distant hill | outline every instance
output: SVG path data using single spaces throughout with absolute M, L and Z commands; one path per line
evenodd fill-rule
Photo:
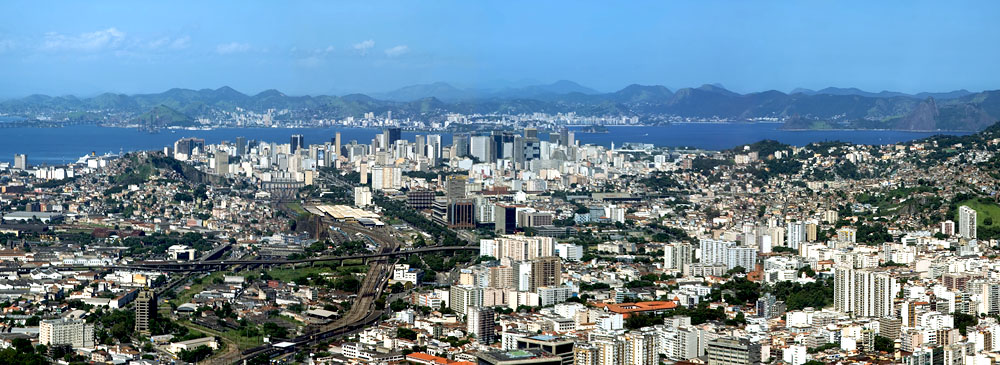
M 165 105 L 159 105 L 141 115 L 135 120 L 149 127 L 185 127 L 193 125 L 193 120 L 192 118 L 173 109 Z
M 974 93 L 964 89 L 945 92 L 923 92 L 916 94 L 908 94 L 900 92 L 888 91 L 883 90 L 877 93 L 861 90 L 857 88 L 845 88 L 829 87 L 816 91 L 808 89 L 798 88 L 792 90 L 791 94 L 820 95 L 852 95 L 876 98 L 907 97 L 918 99 L 934 98 L 940 100 L 960 98 Z
M 331 118 L 360 117 L 369 111 L 381 115 L 391 111 L 394 117 L 442 120 L 447 113 L 482 114 L 503 113 L 516 114 L 540 112 L 551 114 L 573 112 L 579 115 L 639 116 L 647 120 L 666 120 L 667 115 L 688 118 L 723 118 L 737 122 L 767 117 L 783 120 L 787 129 L 844 129 L 948 130 L 977 131 L 1000 119 L 1000 91 L 971 92 L 960 90 L 944 93 L 923 93 L 912 95 L 886 91 L 873 93 L 853 88 L 828 88 L 817 91 L 799 89 L 789 94 L 773 90 L 740 94 L 716 84 L 672 90 L 660 85 L 629 85 L 615 92 L 602 93 L 570 81 L 559 81 L 555 83 L 494 90 L 466 90 L 444 83 L 416 85 L 381 94 L 318 95 L 291 96 L 276 90 L 267 90 L 254 95 L 247 95 L 229 87 L 195 90 L 174 88 L 161 93 L 129 95 L 108 93 L 89 98 L 37 95 L 0 102 L 0 114 L 33 118 L 44 115 L 63 120 L 100 122 L 113 121 L 135 122 L 159 127 L 189 125 L 197 118 L 210 118 L 239 108 L 262 113 L 270 109 L 288 111 L 293 118 Z

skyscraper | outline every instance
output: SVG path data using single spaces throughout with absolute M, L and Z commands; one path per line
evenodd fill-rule
M 341 135 L 340 131 L 335 133 L 334 142 L 334 153 L 335 153 L 334 157 L 339 157 L 341 153 Z
M 401 139 L 401 129 L 397 127 L 387 128 L 384 132 L 386 140 L 386 149 L 390 148 L 395 142 Z
M 977 239 L 977 211 L 968 206 L 961 206 L 959 209 L 959 232 L 961 237 L 968 239 Z
M 303 135 L 299 134 L 291 135 L 290 148 L 290 153 L 295 154 L 299 149 L 304 147 L 304 139 Z
M 139 333 L 148 336 L 151 334 L 150 322 L 156 316 L 156 303 L 155 295 L 152 290 L 144 289 L 138 293 L 138 295 L 135 301 L 135 330 Z
M 470 152 L 470 138 L 469 134 L 456 134 L 453 138 L 453 142 L 455 157 L 461 157 L 468 156 Z
M 239 136 L 235 138 L 236 156 L 244 156 L 247 152 L 248 143 L 246 137 Z

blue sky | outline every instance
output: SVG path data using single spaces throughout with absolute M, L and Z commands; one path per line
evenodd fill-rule
M 598 1 L 419 1 L 362 2 L 322 1 L 70 2 L 4 1 L 0 7 L 0 97 L 16 97 L 34 93 L 90 95 L 106 91 L 129 93 L 157 92 L 172 88 L 216 88 L 226 84 L 249 94 L 272 88 L 291 94 L 335 94 L 384 91 L 412 84 L 442 81 L 461 86 L 492 87 L 571 80 L 602 91 L 617 90 L 631 83 L 661 84 L 673 89 L 716 82 L 739 92 L 835 86 L 907 92 L 1000 89 L 1000 21 L 1000 2 L 862 1 L 742 1 L 628 2 L 611 8 Z

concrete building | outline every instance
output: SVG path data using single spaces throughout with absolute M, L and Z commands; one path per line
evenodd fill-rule
M 488 307 L 473 307 L 471 306 L 467 308 L 466 318 L 467 326 L 467 332 L 475 335 L 477 342 L 484 345 L 488 345 L 496 341 L 495 329 L 496 325 L 495 314 L 492 308 Z
M 977 239 L 977 213 L 973 208 L 966 206 L 961 206 L 959 209 L 959 233 L 962 238 L 971 239 Z
M 737 338 L 723 337 L 708 342 L 706 353 L 708 358 L 707 365 L 756 365 L 761 363 L 761 344 L 752 343 L 746 338 L 735 339 Z
M 157 312 L 155 293 L 151 290 L 142 290 L 139 293 L 135 301 L 135 331 L 148 337 L 151 333 L 150 321 L 155 318 Z
M 57 345 L 69 345 L 75 348 L 94 348 L 94 325 L 86 323 L 83 319 L 63 319 L 44 320 L 40 322 L 39 329 L 39 343 L 46 346 Z

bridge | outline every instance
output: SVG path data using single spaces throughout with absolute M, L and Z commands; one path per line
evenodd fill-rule
M 225 267 L 245 265 L 282 265 L 311 264 L 325 262 L 342 262 L 352 260 L 362 260 L 366 265 L 369 260 L 385 258 L 406 257 L 412 255 L 436 252 L 479 251 L 479 246 L 435 246 L 407 250 L 387 251 L 364 254 L 341 256 L 331 256 L 290 260 L 286 259 L 274 260 L 245 260 L 241 259 L 229 260 L 179 261 L 144 261 L 123 265 L 97 266 L 56 266 L 44 267 L 65 270 L 121 269 L 155 270 L 160 271 L 185 272 L 200 271 L 214 271 Z M 0 271 L 29 271 L 37 267 L 0 267 Z

